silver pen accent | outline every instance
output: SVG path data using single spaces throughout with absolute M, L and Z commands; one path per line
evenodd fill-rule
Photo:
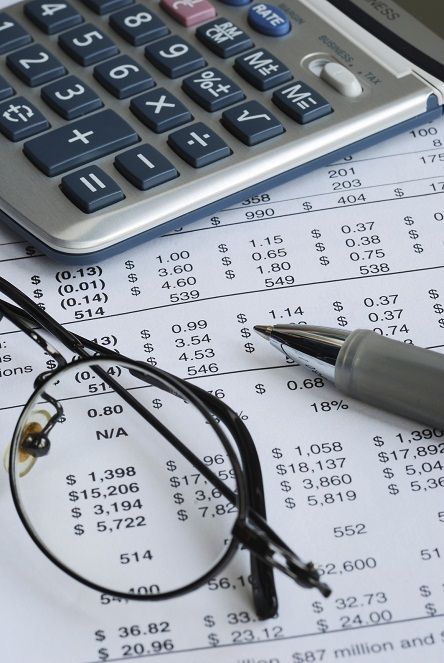
M 444 429 L 444 354 L 389 339 L 369 330 L 360 329 L 350 332 L 334 328 L 308 325 L 258 325 L 253 328 L 275 347 L 295 361 L 317 372 L 334 383 L 341 392 L 382 409 L 432 426 L 440 429 Z

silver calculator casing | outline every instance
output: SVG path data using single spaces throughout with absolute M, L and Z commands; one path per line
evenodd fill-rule
M 95 162 L 118 183 L 126 196 L 125 200 L 92 214 L 84 214 L 68 200 L 60 189 L 60 177 L 49 178 L 32 165 L 22 153 L 22 143 L 13 143 L 0 136 L 0 217 L 45 252 L 65 261 L 80 263 L 115 253 L 171 228 L 196 219 L 316 166 L 321 160 L 326 163 L 371 141 L 375 142 L 391 134 L 442 114 L 444 99 L 444 83 L 424 72 L 360 27 L 325 0 L 288 0 L 276 4 L 291 18 L 292 30 L 286 37 L 274 38 L 252 34 L 256 47 L 265 47 L 291 69 L 295 80 L 301 79 L 329 100 L 334 110 L 331 114 L 306 125 L 297 124 L 272 104 L 273 112 L 285 127 L 286 133 L 253 147 L 248 147 L 229 134 L 220 123 L 221 112 L 206 113 L 181 91 L 181 79 L 171 80 L 148 65 L 158 85 L 167 87 L 186 104 L 195 118 L 203 121 L 224 139 L 233 152 L 231 156 L 201 169 L 196 169 L 181 160 L 166 144 L 166 134 L 155 134 L 139 122 L 129 110 L 129 100 L 117 100 L 104 90 L 99 92 L 106 107 L 113 109 L 134 127 L 143 142 L 148 142 L 168 157 L 180 173 L 179 178 L 148 191 L 140 191 L 119 175 L 113 165 L 114 155 L 108 155 Z M 364 92 L 357 98 L 345 97 L 321 80 L 315 63 L 326 59 L 346 65 L 359 79 Z M 51 48 L 69 71 L 93 85 L 92 67 L 84 68 L 69 59 L 56 44 L 58 34 L 39 40 Z M 180 27 L 158 8 L 173 33 L 179 33 L 204 53 L 208 66 L 221 67 L 221 60 L 197 41 L 193 30 Z M 249 33 L 253 32 L 246 19 L 248 8 L 217 4 L 218 12 Z M 245 91 L 247 99 L 270 100 L 273 91 L 260 92 L 247 83 L 231 68 L 230 77 Z M 120 50 L 147 66 L 142 47 L 134 48 L 113 34 L 113 38 Z M 24 96 L 41 108 L 40 90 L 28 87 L 14 78 L 16 94 Z M 86 21 L 91 21 L 107 32 L 107 16 L 98 16 L 82 5 L 81 11 Z M 20 3 L 5 9 L 29 30 Z M 46 106 L 43 111 L 54 129 L 67 123 Z M 0 72 L 10 80 L 12 76 L 2 61 Z

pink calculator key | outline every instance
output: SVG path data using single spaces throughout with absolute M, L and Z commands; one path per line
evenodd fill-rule
M 160 3 L 163 9 L 173 16 L 178 22 L 187 27 L 206 21 L 216 16 L 216 11 L 213 5 L 207 0 L 161 0 Z

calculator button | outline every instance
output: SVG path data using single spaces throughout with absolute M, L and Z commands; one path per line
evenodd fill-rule
M 207 0 L 160 0 L 160 6 L 178 22 L 184 26 L 189 27 L 210 19 L 216 17 L 216 11 L 213 5 Z
M 0 100 L 2 100 L 14 95 L 14 90 L 7 80 L 0 75 Z
M 72 6 L 67 3 L 48 3 L 47 0 L 33 0 L 25 4 L 24 9 L 25 15 L 38 27 L 47 34 L 54 34 L 83 22 L 83 18 Z
M 204 67 L 206 64 L 205 60 L 197 50 L 180 37 L 172 35 L 145 47 L 145 55 L 158 69 L 171 78 L 176 78 L 196 70 Z
M 264 91 L 291 80 L 293 76 L 288 68 L 268 51 L 264 49 L 258 49 L 235 59 L 234 69 L 246 80 L 258 89 Z
M 115 181 L 101 169 L 97 166 L 93 165 L 63 177 L 61 181 L 61 190 L 76 206 L 86 213 L 92 213 L 110 205 L 120 201 L 125 198 L 123 193 Z
M 127 179 L 138 188 L 142 190 L 147 190 L 176 178 L 178 174 L 177 170 L 170 161 L 154 148 L 149 145 L 145 144 L 118 155 L 115 160 L 114 164 L 117 170 Z
M 0 12 L 0 54 L 2 54 L 32 42 L 32 37 L 25 29 L 7 14 L 3 12 Z
M 230 79 L 215 68 L 211 68 L 200 72 L 189 77 L 184 80 L 182 86 L 186 93 L 207 111 L 212 112 L 224 108 L 245 98 L 243 91 Z
M 71 75 L 52 83 L 42 88 L 41 95 L 44 101 L 57 113 L 66 120 L 71 120 L 98 109 L 104 105 L 95 92 L 90 88 L 80 79 L 75 76 Z
M 146 125 L 156 133 L 161 133 L 181 125 L 193 119 L 193 117 L 189 110 L 174 96 L 169 91 L 164 88 L 156 88 L 156 89 L 143 95 L 137 97 L 131 100 L 130 107 L 131 111 Z
M 179 130 L 173 133 L 168 136 L 168 143 L 173 150 L 183 159 L 195 168 L 203 167 L 228 156 L 231 154 L 231 150 L 221 138 L 205 124 L 199 122 L 188 127 Z
M 118 54 L 119 50 L 112 40 L 92 24 L 88 23 L 64 33 L 59 38 L 59 44 L 64 51 L 74 60 L 83 66 L 87 66 Z
M 154 40 L 166 35 L 170 32 L 166 25 L 152 12 L 148 10 L 145 6 L 138 4 L 124 10 L 111 15 L 109 21 L 111 27 L 121 36 L 132 45 L 138 46 Z
M 31 140 L 24 145 L 24 153 L 34 164 L 48 176 L 53 176 L 138 142 L 138 137 L 135 131 L 113 111 L 108 109 L 53 130 L 40 137 Z
M 150 75 L 142 66 L 127 55 L 122 55 L 118 57 L 96 66 L 94 69 L 94 76 L 100 83 L 105 88 L 116 97 L 120 99 L 129 97 L 149 89 L 156 84 Z
M 321 71 L 320 77 L 337 91 L 344 96 L 352 98 L 360 96 L 363 90 L 359 81 L 355 75 L 345 67 L 339 63 L 333 62 L 327 62 L 323 67 Z
M 242 30 L 225 18 L 218 18 L 200 27 L 196 31 L 196 37 L 212 51 L 222 58 L 227 58 L 253 47 L 253 43 L 250 37 Z
M 291 24 L 285 12 L 280 8 L 268 3 L 256 3 L 250 8 L 248 14 L 248 23 L 257 31 L 268 36 L 277 37 L 283 36 L 289 32 L 291 28 Z
M 65 68 L 59 60 L 43 47 L 39 44 L 32 44 L 32 45 L 8 55 L 6 61 L 9 68 L 22 80 L 29 86 L 34 87 L 63 76 L 66 72 Z
M 84 4 L 97 14 L 101 15 L 109 13 L 118 10 L 131 4 L 133 4 L 134 0 L 83 0 Z
M 277 118 L 258 102 L 253 100 L 240 105 L 226 111 L 222 115 L 221 122 L 229 131 L 247 145 L 251 146 L 265 141 L 283 133 L 284 129 L 282 125 Z
M 272 101 L 285 113 L 300 124 L 305 124 L 317 119 L 332 112 L 331 104 L 323 97 L 303 82 L 299 81 L 273 92 Z
M 50 126 L 49 123 L 36 107 L 23 97 L 14 97 L 16 98 L 0 104 L 0 131 L 10 140 L 15 142 L 21 140 L 44 130 Z

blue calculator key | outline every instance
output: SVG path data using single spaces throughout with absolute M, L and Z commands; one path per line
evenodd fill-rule
M 188 163 L 195 168 L 200 168 L 215 162 L 230 155 L 232 151 L 225 142 L 211 129 L 203 123 L 199 122 L 168 135 L 168 145 L 183 159 Z
M 19 24 L 5 12 L 0 12 L 0 54 L 2 54 L 25 45 L 33 41 L 31 35 Z
M 80 79 L 73 75 L 69 75 L 42 88 L 41 95 L 44 101 L 57 113 L 66 120 L 71 120 L 103 107 L 102 101 L 95 92 Z
M 257 49 L 254 51 L 236 58 L 234 65 L 235 70 L 246 80 L 259 90 L 263 91 L 284 83 L 293 78 L 291 71 L 278 59 L 271 53 L 265 49 Z
M 257 31 L 268 36 L 277 37 L 283 36 L 289 32 L 291 28 L 291 24 L 289 19 L 285 12 L 277 6 L 267 3 L 258 3 L 251 6 L 248 12 L 248 23 Z
M 127 55 L 122 55 L 98 65 L 94 69 L 94 77 L 99 81 L 101 85 L 117 98 L 121 99 L 129 97 L 144 91 L 153 87 L 156 84 L 151 76 L 142 66 Z
M 221 119 L 222 124 L 234 135 L 244 143 L 251 146 L 261 143 L 283 133 L 284 129 L 279 120 L 263 106 L 259 102 L 252 100 L 239 105 L 224 112 Z
M 179 36 L 171 35 L 145 47 L 145 55 L 161 72 L 171 78 L 176 78 L 187 74 L 204 67 L 207 64 L 201 54 L 191 45 Z
M 114 162 L 116 169 L 127 179 L 138 188 L 142 190 L 147 190 L 174 179 L 178 176 L 178 172 L 172 163 L 152 146 L 147 144 L 144 144 L 118 155 Z
M 66 69 L 60 61 L 46 49 L 39 44 L 33 44 L 25 48 L 9 54 L 6 59 L 7 66 L 23 81 L 32 88 L 65 75 Z
M 253 43 L 250 37 L 242 30 L 226 18 L 221 17 L 216 19 L 197 28 L 196 33 L 197 38 L 203 43 L 212 51 L 222 58 L 227 58 L 249 49 L 253 47 Z
M 97 14 L 100 15 L 106 14 L 120 9 L 129 5 L 133 4 L 134 0 L 83 0 L 84 4 Z
M 76 206 L 86 213 L 92 213 L 110 205 L 120 201 L 125 198 L 123 192 L 114 180 L 101 169 L 97 166 L 93 165 L 61 178 L 61 190 Z
M 7 80 L 3 77 L 0 74 L 0 100 L 2 100 L 14 95 L 14 90 Z
M 147 43 L 166 35 L 170 32 L 168 28 L 153 12 L 149 11 L 147 7 L 137 4 L 111 15 L 109 21 L 111 27 L 122 37 L 132 45 L 137 46 Z
M 0 131 L 10 140 L 16 142 L 45 130 L 50 126 L 49 123 L 39 110 L 24 97 L 16 97 L 0 105 Z
M 242 6 L 250 4 L 252 0 L 220 0 L 222 3 L 227 5 L 234 6 Z
M 144 124 L 157 133 L 161 133 L 191 121 L 193 117 L 189 110 L 185 107 L 183 103 L 172 94 L 166 88 L 156 88 L 156 89 L 132 99 L 130 105 L 131 110 Z
M 209 112 L 213 112 L 238 102 L 245 98 L 243 91 L 229 78 L 216 68 L 210 68 L 192 75 L 184 79 L 182 86 L 186 93 L 203 108 Z
M 287 115 L 301 124 L 305 124 L 331 113 L 332 108 L 329 102 L 312 88 L 301 81 L 297 81 L 288 86 L 274 91 L 272 101 Z
M 138 142 L 139 138 L 136 132 L 114 111 L 107 109 L 48 132 L 44 135 L 27 142 L 24 146 L 24 153 L 34 164 L 48 176 L 53 176 L 84 164 Z
M 83 22 L 83 18 L 71 5 L 66 2 L 60 3 L 48 3 L 47 0 L 32 0 L 24 5 L 24 13 L 32 22 L 44 32 L 48 34 L 54 34 Z
M 83 66 L 88 66 L 95 63 L 118 54 L 119 50 L 112 40 L 98 28 L 92 24 L 85 24 L 81 26 L 64 33 L 59 37 L 58 42 L 62 49 L 74 60 Z

